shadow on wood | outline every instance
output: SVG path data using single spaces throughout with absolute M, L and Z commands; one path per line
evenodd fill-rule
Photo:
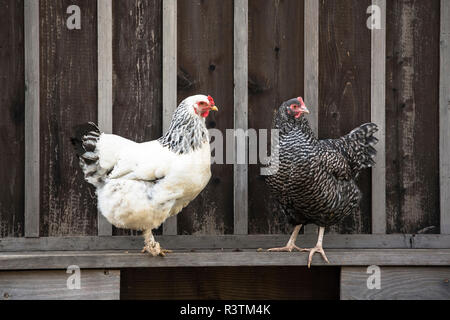
M 325 299 L 330 300 L 339 298 L 339 268 L 320 267 L 309 270 L 304 267 L 247 267 L 241 268 L 226 267 L 222 268 L 167 268 L 145 269 L 126 269 L 121 271 L 121 299 L 151 299 L 202 300 L 208 299 L 229 300 L 246 300 L 253 299 L 262 300 L 279 299 L 284 300 Z

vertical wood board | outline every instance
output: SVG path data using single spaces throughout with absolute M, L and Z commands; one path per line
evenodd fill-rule
M 303 95 L 304 91 L 304 2 L 296 0 L 280 1 L 267 1 L 249 0 L 249 129 L 271 129 L 274 113 L 284 101 Z M 291 232 L 292 226 L 287 224 L 270 193 L 260 173 L 260 165 L 249 165 L 249 234 L 274 234 Z M 270 137 L 269 135 L 268 151 L 270 155 Z
M 157 139 L 162 135 L 162 15 L 162 0 L 137 1 L 113 1 L 113 8 L 113 133 L 140 143 Z M 119 235 L 138 234 L 127 230 L 113 228 L 113 235 Z
M 367 26 L 367 9 L 371 4 L 372 0 L 356 0 L 330 1 L 320 0 L 320 36 L 319 61 L 319 138 L 338 138 L 349 133 L 353 129 L 371 120 L 371 31 Z M 363 195 L 359 212 L 349 216 L 331 228 L 332 232 L 348 234 L 361 233 L 371 233 L 371 175 L 370 170 L 365 170 L 360 175 L 358 183 Z
M 377 26 L 372 29 L 372 44 L 371 48 L 372 52 L 371 72 L 372 76 L 371 83 L 371 121 L 378 125 L 379 130 L 376 136 L 380 142 L 376 145 L 377 155 L 375 159 L 376 164 L 372 169 L 372 233 L 382 234 L 386 234 L 386 146 L 385 142 L 386 114 L 386 19 L 386 0 L 373 0 L 372 4 L 380 9 L 380 30 Z M 377 18 L 375 10 L 374 18 Z
M 41 84 L 40 91 L 41 106 L 40 121 L 40 169 L 41 205 L 40 226 L 41 236 L 97 235 L 97 214 L 95 193 L 94 188 L 85 182 L 70 140 L 74 133 L 73 126 L 91 121 L 97 122 L 97 2 L 88 0 L 66 0 L 60 1 L 40 0 L 40 80 Z M 66 19 L 70 16 L 65 12 L 70 5 L 78 5 L 82 13 L 81 30 L 69 30 L 66 25 Z
M 233 82 L 234 78 L 233 37 L 234 6 L 232 1 L 210 0 L 206 1 L 178 0 L 178 75 L 183 77 L 184 81 L 179 81 L 178 92 L 178 103 L 192 95 L 200 94 L 211 95 L 220 109 L 218 113 L 212 112 L 206 120 L 207 127 L 217 129 L 222 132 L 225 144 L 226 129 L 232 129 L 234 125 L 233 112 L 234 108 L 234 93 Z M 233 165 L 213 164 L 212 168 L 212 177 L 208 185 L 202 192 L 183 212 L 178 215 L 178 234 L 191 234 L 195 235 L 204 234 L 233 234 Z M 232 144 L 225 147 L 232 148 Z
M 387 2 L 387 57 L 386 120 L 386 149 L 387 233 L 439 233 L 439 124 L 439 56 L 440 0 L 422 1 L 413 1 L 399 0 Z
M 24 2 L 15 0 L 1 0 L 0 5 L 0 37 L 1 41 L 0 50 L 0 85 L 2 92 L 0 99 L 0 109 L 2 113 L 0 120 L 0 148 L 2 152 L 0 159 L 0 181 L 2 181 L 2 187 L 0 195 L 0 237 L 20 237 L 24 235 L 24 205 L 25 173 L 24 169 L 25 159 L 25 89 L 24 66 Z

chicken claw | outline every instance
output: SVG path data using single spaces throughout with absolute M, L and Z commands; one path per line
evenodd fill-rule
M 304 252 L 307 250 L 305 249 L 300 248 L 294 244 L 300 231 L 302 227 L 302 225 L 299 225 L 295 227 L 293 232 L 286 246 L 281 248 L 273 248 L 268 250 L 268 252 L 292 252 L 294 249 L 300 252 Z
M 330 263 L 324 251 L 322 246 L 316 246 L 315 248 L 309 249 L 304 249 L 304 251 L 309 252 L 308 264 L 308 268 L 312 267 L 311 266 L 312 259 L 314 255 L 316 252 L 321 254 L 323 259 L 329 264 Z
M 299 251 L 300 252 L 304 252 L 309 250 L 301 248 L 300 248 L 294 244 L 291 244 L 281 248 L 274 248 L 268 249 L 268 252 L 291 252 L 295 250 Z
M 155 242 L 155 243 L 144 246 L 144 247 L 141 252 L 142 253 L 149 253 L 154 257 L 159 256 L 163 257 L 168 253 L 172 253 L 172 251 L 170 250 L 163 249 L 161 248 L 159 243 L 157 242 Z

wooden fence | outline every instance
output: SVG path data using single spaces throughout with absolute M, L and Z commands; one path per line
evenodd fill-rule
M 374 120 L 380 127 L 377 166 L 361 176 L 360 185 L 364 193 L 360 213 L 346 219 L 330 230 L 334 240 L 324 244 L 337 248 L 418 247 L 450 248 L 450 216 L 450 0 L 345 0 L 341 1 L 321 0 L 229 0 L 145 0 L 114 1 L 106 0 L 0 0 L 0 29 L 1 139 L 0 176 L 3 182 L 0 199 L 0 251 L 91 248 L 134 247 L 139 243 L 129 231 L 112 228 L 97 211 L 94 190 L 84 181 L 70 142 L 73 125 L 96 120 L 102 129 L 140 142 L 158 138 L 167 127 L 176 104 L 189 95 L 201 93 L 211 94 L 222 109 L 206 121 L 208 127 L 223 130 L 233 128 L 270 129 L 273 112 L 283 100 L 302 95 L 312 110 L 310 121 L 320 138 L 341 136 L 362 123 Z M 281 243 L 290 228 L 279 219 L 256 165 L 213 165 L 211 182 L 198 198 L 176 218 L 169 220 L 160 231 L 169 247 L 186 247 L 186 241 L 194 247 L 261 246 L 269 239 Z M 81 7 L 81 30 L 69 30 L 66 26 L 70 4 Z M 373 12 L 367 9 L 373 4 L 381 9 L 381 29 L 368 29 L 367 20 Z M 114 236 L 122 236 L 119 243 L 111 240 Z M 306 233 L 316 232 L 314 228 L 307 228 Z

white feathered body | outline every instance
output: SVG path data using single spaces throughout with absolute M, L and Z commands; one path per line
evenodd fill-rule
M 209 142 L 204 143 L 199 149 L 186 154 L 177 154 L 165 147 L 157 140 L 139 144 L 115 135 L 102 134 L 97 145 L 99 152 L 99 163 L 102 171 L 107 172 L 113 170 L 102 183 L 97 184 L 98 208 L 111 224 L 117 227 L 138 230 L 156 229 L 169 217 L 177 214 L 193 200 L 204 188 L 211 177 L 210 166 L 210 149 Z M 96 185 L 95 177 L 91 182 Z
M 77 138 L 73 139 L 86 180 L 96 187 L 99 210 L 109 222 L 117 227 L 138 230 L 149 230 L 157 228 L 169 217 L 177 214 L 193 200 L 206 186 L 211 176 L 209 135 L 205 125 L 205 120 L 195 108 L 201 100 L 205 107 L 209 101 L 206 96 L 193 96 L 182 102 L 175 112 L 170 128 L 161 139 L 143 143 L 137 143 L 116 135 L 101 133 L 99 129 L 92 123 L 80 127 L 77 132 Z M 203 116 L 207 115 L 208 109 L 204 110 Z

